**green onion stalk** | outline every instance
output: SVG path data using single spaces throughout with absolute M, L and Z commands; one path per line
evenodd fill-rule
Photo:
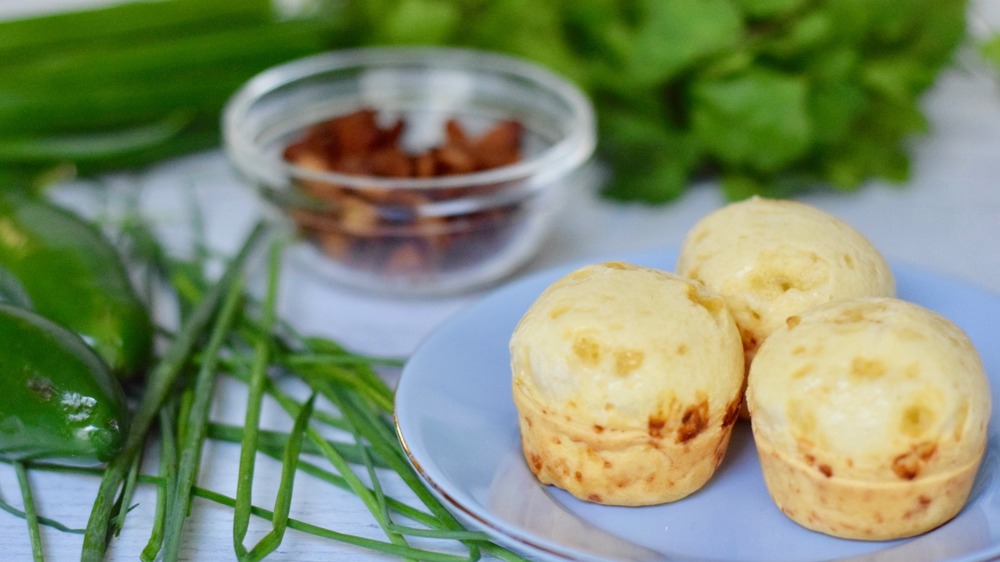
M 331 18 L 317 13 L 280 14 L 271 0 L 161 0 L 152 2 L 135 0 L 103 7 L 0 21 L 0 180 L 6 188 L 39 188 L 73 176 L 96 176 L 102 173 L 139 168 L 170 157 L 219 146 L 220 134 L 219 120 L 222 107 L 236 89 L 255 74 L 276 64 L 328 49 L 334 35 Z

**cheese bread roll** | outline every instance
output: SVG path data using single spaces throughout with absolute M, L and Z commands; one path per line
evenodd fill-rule
M 744 376 L 742 348 L 738 330 L 721 297 L 698 284 L 668 272 L 617 262 L 586 266 L 553 283 L 537 298 L 518 324 L 510 340 L 513 394 L 517 408 L 524 455 L 530 469 L 542 483 L 557 486 L 584 500 L 613 505 L 647 505 L 679 500 L 707 483 L 724 455 L 740 402 Z
M 892 298 L 839 300 L 792 317 L 763 343 L 750 369 L 746 397 L 756 444 L 769 494 L 784 513 L 804 527 L 839 537 L 874 540 L 896 539 L 916 535 L 937 527 L 957 514 L 966 502 L 985 449 L 991 405 L 989 384 L 980 359 L 968 337 L 950 321 L 916 304 Z
M 758 347 L 770 333 L 784 324 L 785 319 L 815 305 L 842 298 L 895 295 L 893 276 L 884 258 L 866 238 L 847 223 L 812 206 L 788 200 L 773 200 L 755 197 L 720 208 L 701 219 L 689 232 L 682 245 L 676 269 L 679 274 L 702 282 L 724 297 L 742 333 L 748 368 Z

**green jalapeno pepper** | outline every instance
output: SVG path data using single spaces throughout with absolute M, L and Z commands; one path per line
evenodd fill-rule
M 101 358 L 76 334 L 30 310 L 0 303 L 0 340 L 4 349 L 0 355 L 0 456 L 10 460 L 46 459 L 84 465 L 108 461 L 121 448 L 127 428 L 128 411 L 121 385 Z
M 107 363 L 119 380 L 126 380 L 143 369 L 151 353 L 153 331 L 147 309 L 136 293 L 117 251 L 96 227 L 77 216 L 46 201 L 13 191 L 0 193 L 0 271 L 0 301 L 28 307 L 39 314 L 80 335 Z

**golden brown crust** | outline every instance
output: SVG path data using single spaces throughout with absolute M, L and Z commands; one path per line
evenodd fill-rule
M 832 474 L 826 465 L 809 466 L 776 450 L 765 436 L 755 433 L 755 439 L 768 492 L 781 511 L 794 521 L 809 529 L 842 538 L 865 540 L 889 540 L 910 537 L 932 530 L 954 517 L 966 503 L 979 465 L 978 458 L 955 471 L 922 479 L 878 482 L 853 480 Z
M 652 505 L 679 500 L 701 488 L 711 477 L 724 456 L 735 419 L 736 403 L 731 404 L 724 416 L 705 419 L 694 413 L 673 422 L 660 421 L 651 424 L 647 431 L 625 430 L 580 424 L 539 405 L 514 386 L 514 400 L 518 410 L 523 453 L 530 469 L 541 482 L 562 488 L 580 499 L 601 504 L 631 506 Z M 707 405 L 694 405 L 688 412 L 707 411 Z

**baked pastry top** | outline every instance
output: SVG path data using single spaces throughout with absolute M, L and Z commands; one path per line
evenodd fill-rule
M 882 255 L 862 234 L 846 222 L 815 207 L 794 201 L 754 197 L 721 208 L 707 215 L 692 227 L 682 244 L 677 264 L 677 273 L 702 282 L 724 296 L 742 334 L 748 366 L 760 344 L 789 317 L 813 306 L 841 298 L 876 296 L 895 296 L 895 287 L 892 272 Z
M 617 262 L 586 266 L 555 282 L 542 293 L 520 320 L 510 340 L 513 393 L 519 414 L 523 448 L 530 467 L 543 483 L 555 484 L 586 500 L 624 505 L 640 505 L 670 501 L 690 494 L 706 482 L 721 460 L 739 406 L 744 376 L 742 349 L 737 328 L 721 297 L 698 284 L 668 272 Z
M 867 298 L 836 301 L 791 317 L 762 344 L 750 368 L 746 398 L 768 488 L 781 510 L 805 526 L 839 536 L 873 539 L 898 538 L 924 532 L 950 518 L 964 505 L 985 449 L 991 407 L 988 380 L 978 354 L 967 336 L 949 320 L 916 304 L 893 298 Z

